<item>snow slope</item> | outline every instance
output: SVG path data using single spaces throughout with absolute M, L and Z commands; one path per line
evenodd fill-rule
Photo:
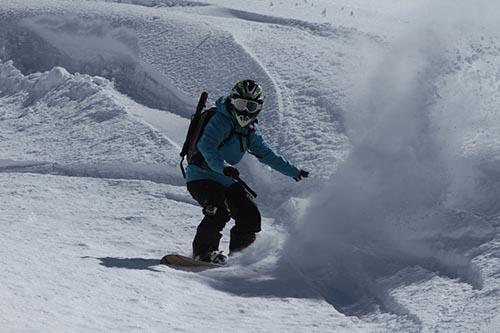
M 499 330 L 498 315 L 500 303 L 499 168 L 498 69 L 500 46 L 494 1 L 465 2 L 383 1 L 237 1 L 213 0 L 202 3 L 178 0 L 82 1 L 47 0 L 29 1 L 0 0 L 0 211 L 0 262 L 5 269 L 1 277 L 0 328 L 4 331 L 124 331 L 251 332 L 492 332 Z M 298 184 L 248 158 L 237 167 L 259 194 L 257 202 L 264 212 L 263 230 L 255 244 L 224 268 L 197 273 L 158 266 L 158 259 L 168 251 L 187 254 L 201 213 L 184 188 L 178 165 L 178 151 L 199 92 L 208 90 L 211 101 L 229 90 L 236 80 L 249 77 L 259 80 L 266 89 L 266 107 L 259 122 L 268 140 L 290 160 L 311 171 L 311 178 Z M 221 247 L 228 248 L 227 230 Z
M 195 229 L 199 211 L 191 204 L 183 188 L 149 182 L 68 177 L 16 173 L 0 175 L 2 182 L 2 251 L 1 262 L 3 267 L 1 291 L 3 300 L 1 319 L 2 332 L 25 331 L 194 331 L 206 330 L 216 332 L 283 331 L 292 326 L 320 332 L 339 325 L 352 326 L 350 320 L 338 314 L 332 314 L 328 306 L 313 298 L 247 297 L 243 294 L 235 296 L 208 286 L 221 276 L 227 278 L 242 268 L 235 266 L 201 274 L 172 270 L 157 264 L 165 249 L 183 252 Z M 316 314 L 327 320 L 318 324 Z M 259 275 L 255 281 L 267 278 Z

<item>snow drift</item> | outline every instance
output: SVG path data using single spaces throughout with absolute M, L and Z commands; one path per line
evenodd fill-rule
M 178 113 L 188 116 L 193 108 L 193 102 L 186 96 L 167 78 L 156 71 L 148 64 L 140 60 L 139 47 L 139 42 L 135 34 L 125 27 L 113 27 L 109 22 L 97 18 L 88 20 L 69 15 L 64 17 L 58 16 L 39 16 L 26 18 L 4 30 L 0 34 L 0 58 L 8 60 L 14 59 L 17 67 L 24 73 L 31 73 L 49 70 L 56 66 L 62 67 L 73 73 L 77 72 L 92 75 L 98 75 L 115 81 L 116 88 L 146 106 L 168 110 L 174 110 Z
M 352 145 L 351 153 L 324 189 L 310 199 L 310 205 L 283 250 L 298 265 L 301 272 L 330 303 L 350 314 L 364 314 L 379 306 L 384 310 L 399 314 L 410 314 L 390 294 L 393 286 L 385 279 L 407 267 L 420 267 L 451 278 L 458 278 L 477 288 L 482 286 L 481 271 L 473 264 L 471 249 L 493 237 L 492 221 L 500 212 L 497 194 L 500 185 L 498 172 L 488 171 L 487 165 L 498 165 L 498 129 L 500 118 L 493 112 L 493 106 L 500 103 L 498 69 L 490 64 L 499 62 L 498 41 L 494 36 L 496 21 L 485 13 L 481 21 L 469 16 L 477 14 L 476 6 L 466 10 L 449 5 L 433 12 L 448 12 L 453 19 L 443 22 L 432 20 L 415 24 L 386 50 L 369 62 L 353 93 L 356 100 L 345 113 L 345 123 Z M 488 22 L 490 30 L 470 22 Z M 481 43 L 486 37 L 494 46 L 486 47 Z M 455 40 L 468 47 L 456 48 Z
M 116 92 L 112 83 L 101 77 L 77 74 L 73 75 L 60 67 L 56 67 L 49 71 L 25 76 L 13 65 L 12 60 L 4 63 L 0 62 L 0 110 L 2 139 L 0 145 L 2 152 L 0 167 L 3 171 L 12 170 L 87 176 L 99 176 L 146 179 L 161 181 L 180 182 L 180 176 L 169 172 L 175 170 L 178 162 L 175 156 L 179 148 L 170 139 L 130 113 L 127 105 L 121 102 L 126 98 Z

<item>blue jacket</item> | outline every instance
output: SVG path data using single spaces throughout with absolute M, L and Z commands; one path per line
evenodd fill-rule
M 206 170 L 192 164 L 188 165 L 186 175 L 186 182 L 201 180 L 213 180 L 227 187 L 233 184 L 234 180 L 230 177 L 224 175 L 223 170 L 225 166 L 234 165 L 241 161 L 244 155 L 248 151 L 257 157 L 259 161 L 288 176 L 295 177 L 299 175 L 300 170 L 270 148 L 266 141 L 265 141 L 257 127 L 253 130 L 241 127 L 232 115 L 226 106 L 226 101 L 229 96 L 223 96 L 217 100 L 216 104 L 217 112 L 211 117 L 198 141 L 197 146 L 198 151 L 202 154 L 211 170 Z M 231 139 L 220 148 L 218 148 L 220 144 L 230 136 L 232 126 L 236 133 L 240 133 L 244 136 L 234 134 Z

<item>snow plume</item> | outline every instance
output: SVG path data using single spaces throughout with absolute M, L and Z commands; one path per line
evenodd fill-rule
M 306 279 L 334 306 L 348 314 L 364 314 L 377 308 L 398 314 L 412 316 L 389 295 L 394 283 L 394 274 L 399 272 L 399 283 L 403 284 L 412 277 L 404 274 L 406 267 L 417 267 L 441 275 L 460 279 L 476 288 L 482 285 L 480 272 L 471 261 L 472 249 L 491 238 L 494 231 L 490 221 L 497 220 L 500 212 L 497 195 L 500 185 L 500 175 L 485 171 L 485 161 L 495 164 L 500 149 L 491 144 L 486 152 L 479 142 L 471 143 L 474 131 L 480 131 L 485 138 L 495 134 L 500 124 L 500 118 L 492 113 L 491 106 L 500 104 L 498 90 L 499 72 L 491 63 L 498 63 L 498 40 L 484 41 L 485 46 L 474 44 L 485 39 L 496 23 L 486 27 L 488 15 L 477 17 L 478 5 L 453 5 L 444 8 L 426 7 L 426 13 L 448 13 L 445 22 L 427 18 L 404 33 L 376 58 L 372 49 L 369 53 L 371 58 L 353 92 L 354 103 L 346 110 L 345 123 L 352 145 L 351 154 L 322 191 L 310 199 L 310 206 L 283 249 L 291 261 L 296 263 Z M 494 90 L 498 91 L 485 98 L 483 94 Z M 469 121 L 458 121 L 466 114 Z M 489 13 L 498 12 L 489 8 Z

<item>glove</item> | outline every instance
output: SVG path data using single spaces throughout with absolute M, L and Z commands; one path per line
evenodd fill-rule
M 301 169 L 299 175 L 293 178 L 297 181 L 297 182 L 301 180 L 303 179 L 301 178 L 307 178 L 309 176 L 309 172 Z
M 223 172 L 225 176 L 229 176 L 230 177 L 235 178 L 239 177 L 239 172 L 237 168 L 230 166 L 226 166 L 225 168 L 224 166 Z

